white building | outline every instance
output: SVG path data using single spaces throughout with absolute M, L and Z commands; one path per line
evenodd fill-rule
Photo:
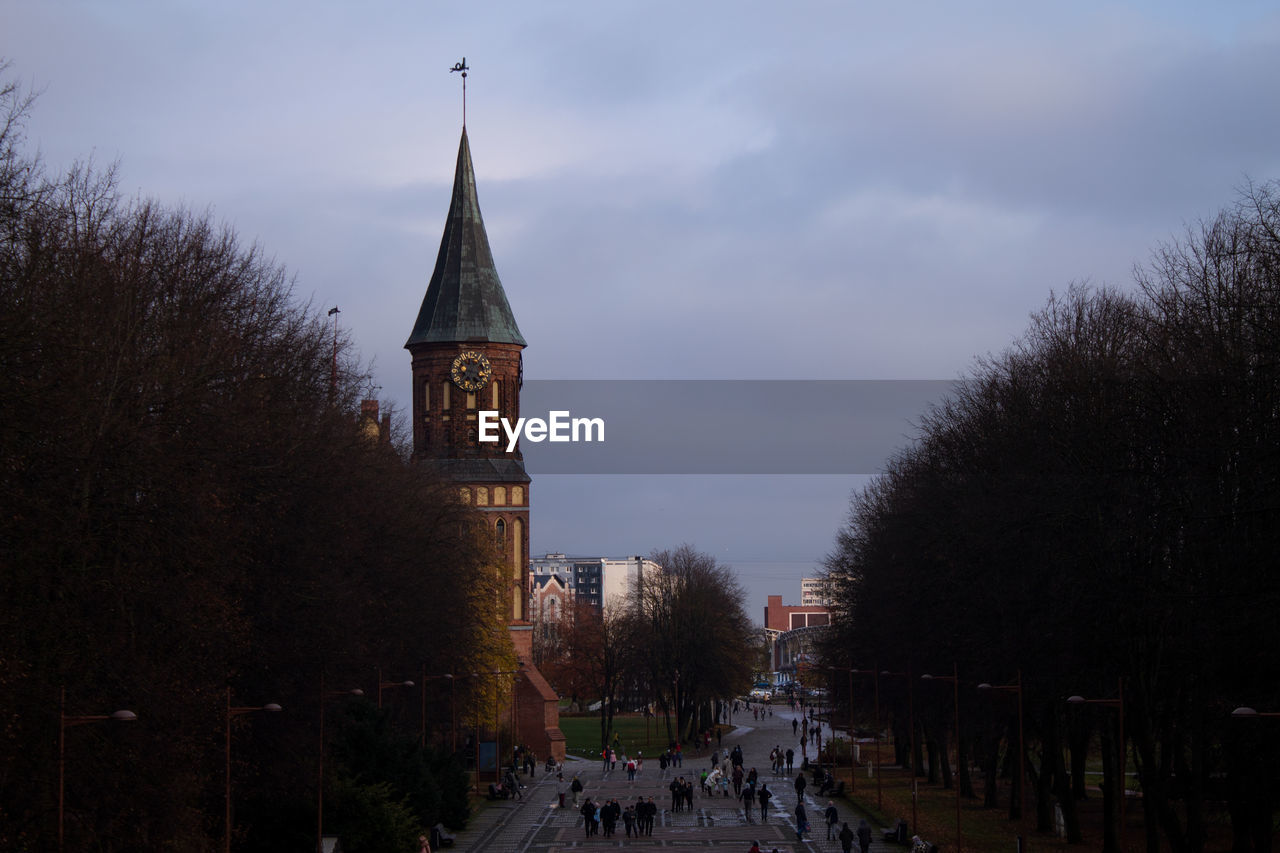
M 801 578 L 801 607 L 812 607 L 819 606 L 830 607 L 830 600 L 825 587 L 825 580 L 821 578 Z
M 617 558 L 593 557 L 569 557 L 559 552 L 530 560 L 530 587 L 536 600 L 531 610 L 537 612 L 545 609 L 544 617 L 551 618 L 551 608 L 539 606 L 539 589 L 564 589 L 556 598 L 588 603 L 599 609 L 622 607 L 645 576 L 662 570 L 657 564 L 640 556 Z

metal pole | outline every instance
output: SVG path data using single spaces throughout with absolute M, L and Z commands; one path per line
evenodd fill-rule
M 319 750 L 317 798 L 317 820 L 316 853 L 323 853 L 322 836 L 324 758 L 324 735 L 325 703 L 326 695 L 324 687 L 324 678 L 322 670 L 320 682 Z
M 65 685 L 60 690 L 59 765 L 58 810 L 58 848 L 60 852 L 64 850 L 64 801 L 65 779 L 65 730 L 66 726 L 65 703 Z
M 224 853 L 230 853 L 231 847 L 231 721 L 231 688 L 229 684 L 226 690 L 225 747 L 225 790 L 224 813 Z
M 1019 742 L 1019 781 L 1018 804 L 1018 817 L 1021 821 L 1025 815 L 1026 773 L 1025 766 L 1026 756 L 1024 734 L 1022 685 L 1021 680 L 1021 672 L 1019 667 L 1016 675 L 1018 710 Z
M 914 681 L 911 666 L 908 670 L 909 702 L 909 723 L 910 727 L 909 746 L 909 768 L 911 787 L 912 815 L 912 822 L 911 833 L 915 834 L 917 826 L 917 791 L 914 743 L 915 739 L 914 712 Z
M 880 740 L 881 722 L 878 685 L 879 679 L 878 666 L 873 669 L 875 697 L 876 748 L 875 759 L 875 772 L 877 783 L 877 809 L 883 812 L 881 782 L 880 759 L 880 751 L 881 747 Z
M 954 717 L 956 748 L 956 776 L 954 781 L 955 785 L 957 845 L 957 853 L 961 853 L 962 849 L 961 814 L 961 775 L 963 771 L 961 764 L 961 736 L 959 724 L 959 694 L 958 665 L 953 660 L 954 710 Z
M 1125 816 L 1127 793 L 1127 751 L 1125 739 L 1123 677 L 1117 677 L 1118 738 L 1120 749 L 1120 782 L 1119 825 L 1118 841 L 1120 849 L 1124 851 Z
M 851 666 L 848 671 L 849 701 L 849 730 L 850 752 L 851 786 L 851 793 L 856 793 L 856 781 L 857 773 L 855 751 L 854 718 L 853 695 L 853 667 Z

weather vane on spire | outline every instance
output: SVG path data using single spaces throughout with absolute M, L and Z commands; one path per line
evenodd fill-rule
M 465 130 L 466 118 L 466 80 L 469 69 L 465 57 L 450 69 L 451 72 L 460 72 L 462 77 L 463 97 L 463 127 Z

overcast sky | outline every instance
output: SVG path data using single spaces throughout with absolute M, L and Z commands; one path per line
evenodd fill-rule
M 118 161 L 123 191 L 211 212 L 290 268 L 299 298 L 333 307 L 376 372 L 381 399 L 407 408 L 410 372 L 405 344 L 431 272 L 449 197 L 461 123 L 461 80 L 448 69 L 465 56 L 469 65 L 467 123 L 484 217 L 500 276 L 525 339 L 528 379 L 955 379 L 980 355 L 1005 349 L 1052 291 L 1082 280 L 1124 286 L 1156 245 L 1231 202 L 1244 181 L 1280 178 L 1280 14 L 1274 2 L 744 2 L 740 0 L 522 2 L 239 2 L 0 0 L 0 49 L 15 75 L 41 92 L 28 132 L 54 170 L 91 155 L 100 165 Z M 630 555 L 689 542 L 739 569 L 755 619 L 770 592 L 798 603 L 800 581 L 828 550 L 862 476 L 583 476 L 541 476 L 532 487 L 532 551 Z

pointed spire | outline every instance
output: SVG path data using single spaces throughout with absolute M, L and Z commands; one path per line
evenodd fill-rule
M 478 203 L 474 173 L 465 126 L 460 143 L 452 198 L 434 270 L 416 322 L 405 348 L 422 343 L 482 341 L 527 345 L 518 328 L 495 267 Z

